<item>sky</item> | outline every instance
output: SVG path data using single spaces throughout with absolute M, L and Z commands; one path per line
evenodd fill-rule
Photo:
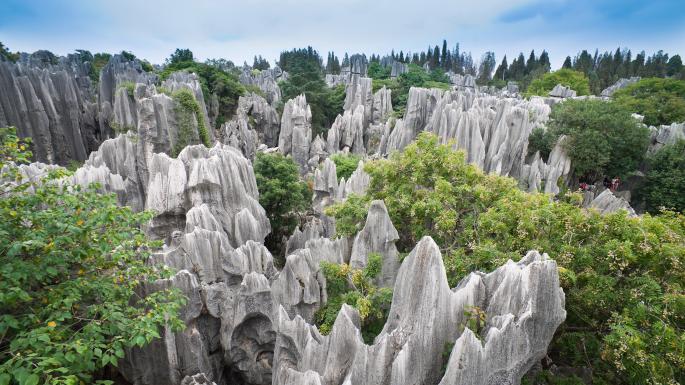
M 458 42 L 463 51 L 471 52 L 476 61 L 485 51 L 495 51 L 498 63 L 506 53 L 509 61 L 521 51 L 526 57 L 533 48 L 538 54 L 545 48 L 549 53 L 554 68 L 559 67 L 567 55 L 573 56 L 583 49 L 604 51 L 624 47 L 636 52 L 644 50 L 649 54 L 661 49 L 670 54 L 685 55 L 685 0 L 371 0 L 246 0 L 240 1 L 194 0 L 0 0 L 0 42 L 14 51 L 32 52 L 43 48 L 63 56 L 77 49 L 113 53 L 127 50 L 154 63 L 161 63 L 177 48 L 190 48 L 197 59 L 224 58 L 241 65 L 246 60 L 250 65 L 254 55 L 261 55 L 272 63 L 282 50 L 311 45 L 325 57 L 329 50 L 341 57 L 345 53 L 387 54 L 391 49 L 417 52 L 431 45 L 441 45 L 444 38 L 451 48 Z

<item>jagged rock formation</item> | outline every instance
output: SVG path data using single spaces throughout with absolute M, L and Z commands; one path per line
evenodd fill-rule
M 122 55 L 113 55 L 108 62 L 102 69 L 99 76 L 98 88 L 99 120 L 101 132 L 108 132 L 111 128 L 111 123 L 114 118 L 114 110 L 115 98 L 117 94 L 126 93 L 122 86 L 127 83 L 151 85 L 155 83 L 157 79 L 157 75 L 148 73 L 143 70 L 140 61 L 136 60 L 130 61 Z
M 287 80 L 287 73 L 276 66 L 272 68 L 264 70 L 253 70 L 249 67 L 243 67 L 242 72 L 239 77 L 239 81 L 243 84 L 256 86 L 263 91 L 269 104 L 275 106 L 281 100 L 282 96 L 278 81 L 283 80 Z
M 351 267 L 360 269 L 365 268 L 368 264 L 368 259 L 371 254 L 379 254 L 382 258 L 382 263 L 380 274 L 377 280 L 380 285 L 390 287 L 394 286 L 395 280 L 399 266 L 398 252 L 395 246 L 395 242 L 399 240 L 399 235 L 392 223 L 384 203 L 381 199 L 371 202 L 365 225 L 360 232 L 356 235 L 352 248 L 350 262 Z
M 244 156 L 251 160 L 254 160 L 259 139 L 256 131 L 249 126 L 248 117 L 246 113 L 242 109 L 238 108 L 235 116 L 228 122 L 223 124 L 220 130 L 223 136 L 222 142 L 230 145 L 240 150 Z
M 278 146 L 278 138 L 280 126 L 280 119 L 275 108 L 268 104 L 267 100 L 257 94 L 251 93 L 247 95 L 239 97 L 238 104 L 238 108 L 244 112 L 253 123 L 249 125 L 257 132 L 259 141 L 269 147 L 274 147 Z
M 539 151 L 535 153 L 531 162 L 523 165 L 520 179 L 523 188 L 530 192 L 535 192 L 540 191 L 557 195 L 560 191 L 559 182 L 566 183 L 571 171 L 571 161 L 566 152 L 564 144 L 566 140 L 566 136 L 561 136 L 557 141 L 550 154 L 547 162 L 542 161 Z
M 209 119 L 208 112 L 199 77 L 194 73 L 189 73 L 185 71 L 171 73 L 167 79 L 162 82 L 161 86 L 172 93 L 182 89 L 187 89 L 191 91 L 200 107 L 200 110 L 203 114 L 207 127 L 215 127 L 214 121 Z M 212 130 L 208 130 L 209 135 L 213 138 Z
M 605 97 L 610 97 L 617 91 L 628 86 L 637 82 L 642 78 L 638 77 L 632 77 L 630 78 L 622 78 L 612 85 L 608 87 L 601 92 L 600 96 Z
M 307 104 L 305 95 L 303 93 L 294 99 L 288 100 L 284 106 L 278 143 L 279 150 L 285 155 L 291 155 L 300 168 L 301 173 L 307 172 L 310 149 L 310 145 L 312 140 L 311 121 L 312 114 L 309 105 Z
M 557 84 L 549 93 L 550 98 L 551 97 L 558 98 L 572 98 L 576 97 L 576 91 L 573 90 L 568 87 L 564 86 L 560 84 Z
M 602 214 L 607 214 L 619 211 L 620 210 L 626 210 L 629 216 L 633 217 L 638 216 L 628 202 L 624 198 L 614 195 L 609 189 L 605 189 L 589 203 L 589 207 L 598 210 Z
M 326 149 L 329 154 L 340 152 L 360 154 L 365 154 L 364 139 L 365 107 L 362 105 L 358 105 L 354 110 L 346 110 L 342 116 L 338 115 L 332 126 L 328 131 L 327 136 L 327 144 Z
M 450 80 L 450 83 L 457 87 L 459 89 L 468 89 L 475 90 L 476 84 L 474 76 L 470 74 L 463 75 L 452 73 L 451 71 L 446 73 Z
M 314 326 L 308 325 L 299 315 L 293 318 L 283 311 L 279 311 L 276 329 L 277 337 L 274 354 L 274 384 L 431 384 L 473 384 L 516 383 L 535 362 L 543 357 L 556 328 L 565 318 L 563 291 L 559 287 L 556 263 L 533 251 L 518 263 L 510 262 L 490 274 L 472 273 L 453 290 L 449 288 L 439 248 L 429 237 L 424 237 L 406 259 L 399 270 L 388 320 L 383 330 L 371 346 L 364 344 L 359 329 L 360 319 L 356 310 L 344 304 L 329 335 L 323 337 Z M 480 338 L 466 327 L 465 310 L 482 308 L 488 316 Z M 441 372 L 443 350 L 447 343 L 454 343 L 444 377 Z
M 345 110 L 355 110 L 360 106 L 364 106 L 364 122 L 369 122 L 371 119 L 374 100 L 374 96 L 372 92 L 372 78 L 363 77 L 358 74 L 352 74 L 349 82 L 346 87 L 346 96 L 343 108 Z
M 408 64 L 397 61 L 393 61 L 392 65 L 391 66 L 391 72 L 390 77 L 392 78 L 396 78 L 400 76 L 402 74 L 408 72 Z
M 655 127 L 650 127 L 651 135 L 651 140 L 648 152 L 653 153 L 657 151 L 661 148 L 666 145 L 675 143 L 676 141 L 685 139 L 685 123 L 674 123 L 670 125 L 662 125 L 657 128 Z
M 376 92 L 373 97 L 372 113 L 371 120 L 374 124 L 384 123 L 387 119 L 393 112 L 393 108 L 391 98 L 391 90 L 384 86 Z
M 515 98 L 507 98 L 470 91 L 445 91 L 434 89 L 410 88 L 405 117 L 386 124 L 379 148 L 379 153 L 383 155 L 403 148 L 415 139 L 416 135 L 422 131 L 428 131 L 437 135 L 443 144 L 453 140 L 456 147 L 465 151 L 468 162 L 478 165 L 485 172 L 514 177 L 522 182 L 523 187 L 530 191 L 543 190 L 549 192 L 558 192 L 557 181 L 560 177 L 565 180 L 570 172 L 570 161 L 562 145 L 556 146 L 548 162 L 543 162 L 537 154 L 530 163 L 526 162 L 529 135 L 535 127 L 542 126 L 549 116 L 550 109 L 541 98 L 532 98 L 528 101 Z
M 62 58 L 57 62 L 40 61 L 31 55 L 16 63 L 0 60 L 0 126 L 16 126 L 20 137 L 31 137 L 33 141 L 33 154 L 38 161 L 53 163 L 66 164 L 71 160 L 85 160 L 91 150 L 96 149 L 103 137 L 98 120 L 98 110 L 88 74 L 89 66 L 85 66 L 73 56 Z

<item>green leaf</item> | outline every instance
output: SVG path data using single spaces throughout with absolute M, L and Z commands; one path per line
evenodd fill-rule
M 37 385 L 40 379 L 38 375 L 31 373 L 26 379 L 24 383 L 24 385 Z

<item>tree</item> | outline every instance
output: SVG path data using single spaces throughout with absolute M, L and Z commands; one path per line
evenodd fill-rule
M 578 177 L 584 176 L 591 180 L 597 180 L 604 176 L 624 176 L 637 169 L 644 157 L 649 141 L 649 130 L 637 122 L 628 111 L 615 103 L 598 100 L 586 99 L 588 100 L 567 100 L 554 106 L 550 118 L 549 128 L 557 136 L 566 135 L 570 138 L 566 144 L 572 163 L 574 174 Z
M 685 216 L 672 212 L 632 219 L 623 212 L 604 215 L 580 207 L 581 197 L 573 192 L 554 201 L 547 195 L 521 192 L 513 179 L 484 173 L 475 166 L 467 164 L 462 151 L 454 151 L 451 144 L 440 144 L 437 136 L 422 132 L 414 142 L 389 158 L 367 162 L 365 168 L 372 178 L 367 193 L 333 206 L 328 211 L 343 228 L 338 230 L 345 234 L 353 233 L 363 226 L 366 206 L 372 199 L 383 199 L 393 223 L 402 236 L 397 245 L 400 252 L 408 252 L 423 235 L 431 235 L 441 248 L 448 280 L 452 286 L 473 270 L 489 271 L 511 260 L 517 261 L 530 250 L 538 250 L 553 256 L 558 265 L 560 283 L 566 295 L 567 318 L 557 331 L 547 354 L 556 366 L 592 367 L 593 383 L 650 385 L 656 383 L 682 383 L 685 378 L 682 368 L 681 352 L 685 349 L 682 284 L 685 278 Z M 558 374 L 549 384 L 572 384 L 571 379 Z M 652 343 L 655 338 L 663 343 Z
M 337 179 L 346 178 L 344 179 L 349 179 L 353 172 L 357 169 L 358 165 L 361 158 L 359 155 L 351 154 L 346 154 L 339 153 L 331 155 L 331 159 L 335 163 L 336 167 L 336 174 Z
M 174 72 L 183 70 L 197 74 L 199 78 L 205 100 L 205 105 L 210 105 L 210 98 L 212 94 L 217 96 L 219 103 L 219 111 L 215 124 L 215 128 L 219 127 L 233 116 L 238 105 L 238 100 L 248 89 L 252 92 L 263 95 L 262 91 L 258 88 L 253 86 L 245 86 L 240 83 L 237 76 L 233 73 L 221 69 L 222 65 L 226 65 L 229 63 L 216 63 L 217 65 L 208 64 L 191 61 L 182 60 L 169 63 L 160 74 L 160 78 L 163 80 L 167 78 Z
M 184 62 L 194 62 L 193 52 L 189 49 L 183 49 L 177 48 L 170 56 L 167 60 L 167 64 L 172 64 Z
M 479 68 L 478 75 L 478 79 L 479 84 L 487 84 L 492 78 L 492 73 L 496 65 L 496 61 L 494 52 L 487 51 L 483 56 Z
M 654 125 L 668 124 L 685 121 L 685 80 L 650 78 L 645 78 L 614 93 L 613 97 L 616 103 L 624 107 L 630 111 L 643 115 L 645 124 Z
M 666 145 L 660 149 L 648 159 L 648 169 L 645 184 L 640 194 L 645 200 L 647 211 L 654 213 L 659 213 L 661 206 L 681 212 L 685 212 L 685 173 L 685 140 L 680 140 L 673 144 Z
M 527 96 L 537 95 L 542 96 L 547 96 L 552 89 L 558 84 L 569 87 L 578 93 L 576 95 L 588 95 L 590 91 L 589 88 L 589 80 L 583 73 L 576 71 L 562 68 L 562 69 L 552 72 L 546 73 L 540 78 L 535 79 L 531 82 L 526 91 Z
M 568 55 L 563 63 L 562 68 L 567 69 L 572 69 L 572 63 L 570 55 L 569 57 Z
M 86 188 L 51 182 L 68 174 L 64 169 L 56 169 L 41 181 L 3 182 L 1 187 L 0 214 L 0 336 L 0 382 L 7 384 L 33 384 L 106 383 L 108 368 L 116 367 L 128 348 L 145 345 L 160 336 L 160 329 L 168 324 L 176 332 L 185 326 L 178 313 L 185 300 L 176 289 L 151 292 L 152 283 L 171 274 L 167 268 L 150 264 L 150 250 L 159 247 L 158 243 L 147 241 L 140 228 L 153 217 L 150 212 L 134 213 L 127 207 L 118 207 L 115 194 L 99 194 L 96 186 Z M 0 180 L 15 180 L 17 169 L 14 162 L 29 160 L 26 143 L 17 138 L 15 128 L 0 128 Z
M 254 165 L 254 169 L 259 195 L 259 202 L 266 212 L 271 224 L 272 230 L 265 240 L 265 244 L 275 256 L 285 257 L 282 241 L 283 237 L 290 236 L 299 222 L 299 215 L 308 209 L 311 205 L 312 193 L 310 187 L 299 179 L 299 169 L 296 163 L 290 157 L 286 157 L 279 153 L 268 154 L 264 153 L 258 153 Z

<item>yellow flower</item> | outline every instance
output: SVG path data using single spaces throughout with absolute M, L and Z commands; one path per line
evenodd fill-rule
M 76 222 L 77 226 L 80 226 L 84 224 L 84 221 L 80 219 Z
M 50 321 L 46 324 L 51 328 L 57 327 L 55 326 L 57 325 L 55 321 Z

